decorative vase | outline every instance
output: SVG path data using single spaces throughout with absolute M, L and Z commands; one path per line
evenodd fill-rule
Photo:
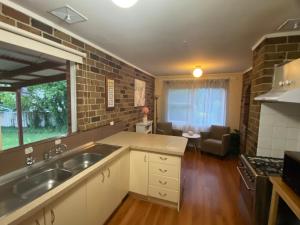
M 144 115 L 143 119 L 143 123 L 146 124 L 148 122 L 147 117 L 147 115 Z

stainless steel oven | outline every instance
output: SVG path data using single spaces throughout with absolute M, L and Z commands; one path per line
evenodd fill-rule
M 268 221 L 268 215 L 270 204 L 272 186 L 268 179 L 268 175 L 272 173 L 272 175 L 280 175 L 282 168 L 282 160 L 278 159 L 261 157 L 252 157 L 241 155 L 237 168 L 240 175 L 240 189 L 241 193 L 250 215 L 253 225 L 267 225 Z

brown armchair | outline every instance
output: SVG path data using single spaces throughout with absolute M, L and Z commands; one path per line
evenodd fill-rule
M 172 127 L 172 123 L 170 122 L 158 122 L 156 128 L 156 134 L 168 135 L 175 136 L 182 136 L 182 131 L 177 129 L 173 129 Z
M 225 156 L 227 153 L 229 149 L 230 139 L 230 127 L 212 125 L 209 131 L 210 132 L 201 132 L 201 149 L 202 151 L 221 156 Z

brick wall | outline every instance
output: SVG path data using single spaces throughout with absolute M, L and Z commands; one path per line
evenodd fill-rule
M 146 81 L 146 105 L 150 107 L 150 119 L 153 118 L 154 98 L 154 78 L 86 44 L 68 35 L 9 7 L 0 3 L 0 21 L 4 22 L 48 39 L 66 46 L 86 53 L 87 57 L 82 65 L 79 65 L 77 71 L 77 111 L 78 127 L 80 131 L 88 130 L 94 128 L 106 125 L 111 121 L 119 122 L 121 121 L 126 122 L 126 130 L 134 130 L 134 124 L 142 119 L 141 108 L 134 108 L 134 78 Z M 105 100 L 105 76 L 115 80 L 115 109 L 111 111 L 106 111 Z
M 243 81 L 241 105 L 240 124 L 240 138 L 241 136 L 240 142 L 240 146 L 241 152 L 245 153 L 246 146 L 247 132 L 249 117 L 250 102 L 251 90 L 251 80 L 252 68 L 251 70 L 244 73 L 243 76 Z
M 265 39 L 262 43 L 254 49 L 253 54 L 253 68 L 252 73 L 250 77 L 251 83 L 251 91 L 249 112 L 249 116 L 246 141 L 246 152 L 253 155 L 256 154 L 257 148 L 258 133 L 260 113 L 260 103 L 254 100 L 255 97 L 266 92 L 270 90 L 272 86 L 272 81 L 274 70 L 274 65 L 279 64 L 285 61 L 289 61 L 300 57 L 300 36 L 286 36 L 282 37 L 278 37 Z

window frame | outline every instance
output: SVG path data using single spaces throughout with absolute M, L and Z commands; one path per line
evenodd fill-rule
M 17 115 L 18 133 L 18 139 L 19 145 L 14 147 L 5 149 L 1 149 L 1 151 L 5 151 L 16 148 L 24 146 L 32 145 L 35 143 L 42 142 L 64 137 L 77 132 L 77 114 L 76 91 L 76 63 L 74 62 L 66 61 L 66 71 L 65 80 L 67 84 L 68 111 L 67 115 L 67 133 L 64 135 L 51 137 L 32 142 L 28 143 L 24 143 L 24 133 L 22 124 L 23 124 L 22 112 L 21 101 L 21 87 L 15 90 L 10 87 L 0 87 L 0 91 L 10 92 L 15 93 L 16 99 L 16 111 Z M 52 83 L 51 82 L 45 82 L 46 83 Z M 34 83 L 30 86 L 35 85 Z M 57 81 L 52 81 L 53 83 Z
M 218 91 L 222 90 L 225 93 L 221 93 L 224 97 L 226 110 L 224 120 L 222 125 L 226 125 L 227 121 L 228 111 L 228 89 L 220 87 L 214 87 L 210 88 L 204 87 L 188 88 L 184 87 L 180 88 L 176 87 L 177 88 L 169 88 L 168 90 L 167 99 L 166 112 L 167 110 L 166 119 L 169 123 L 170 122 L 174 123 L 175 126 L 183 126 L 186 124 L 186 120 L 171 120 L 171 115 L 173 111 L 169 109 L 173 107 L 180 106 L 185 112 L 186 113 L 192 113 L 194 109 L 193 108 L 195 107 L 193 103 L 187 102 L 170 101 L 169 98 L 170 91 L 192 89 L 194 90 L 188 90 L 194 92 L 193 96 L 194 95 L 193 99 L 197 99 L 198 98 L 194 96 L 198 94 L 197 92 L 203 91 L 210 91 L 214 90 Z M 205 112 L 201 111 L 203 112 L 201 113 L 207 113 Z M 198 123 L 197 126 L 195 127 L 198 127 Z M 193 125 L 188 125 L 191 126 Z

